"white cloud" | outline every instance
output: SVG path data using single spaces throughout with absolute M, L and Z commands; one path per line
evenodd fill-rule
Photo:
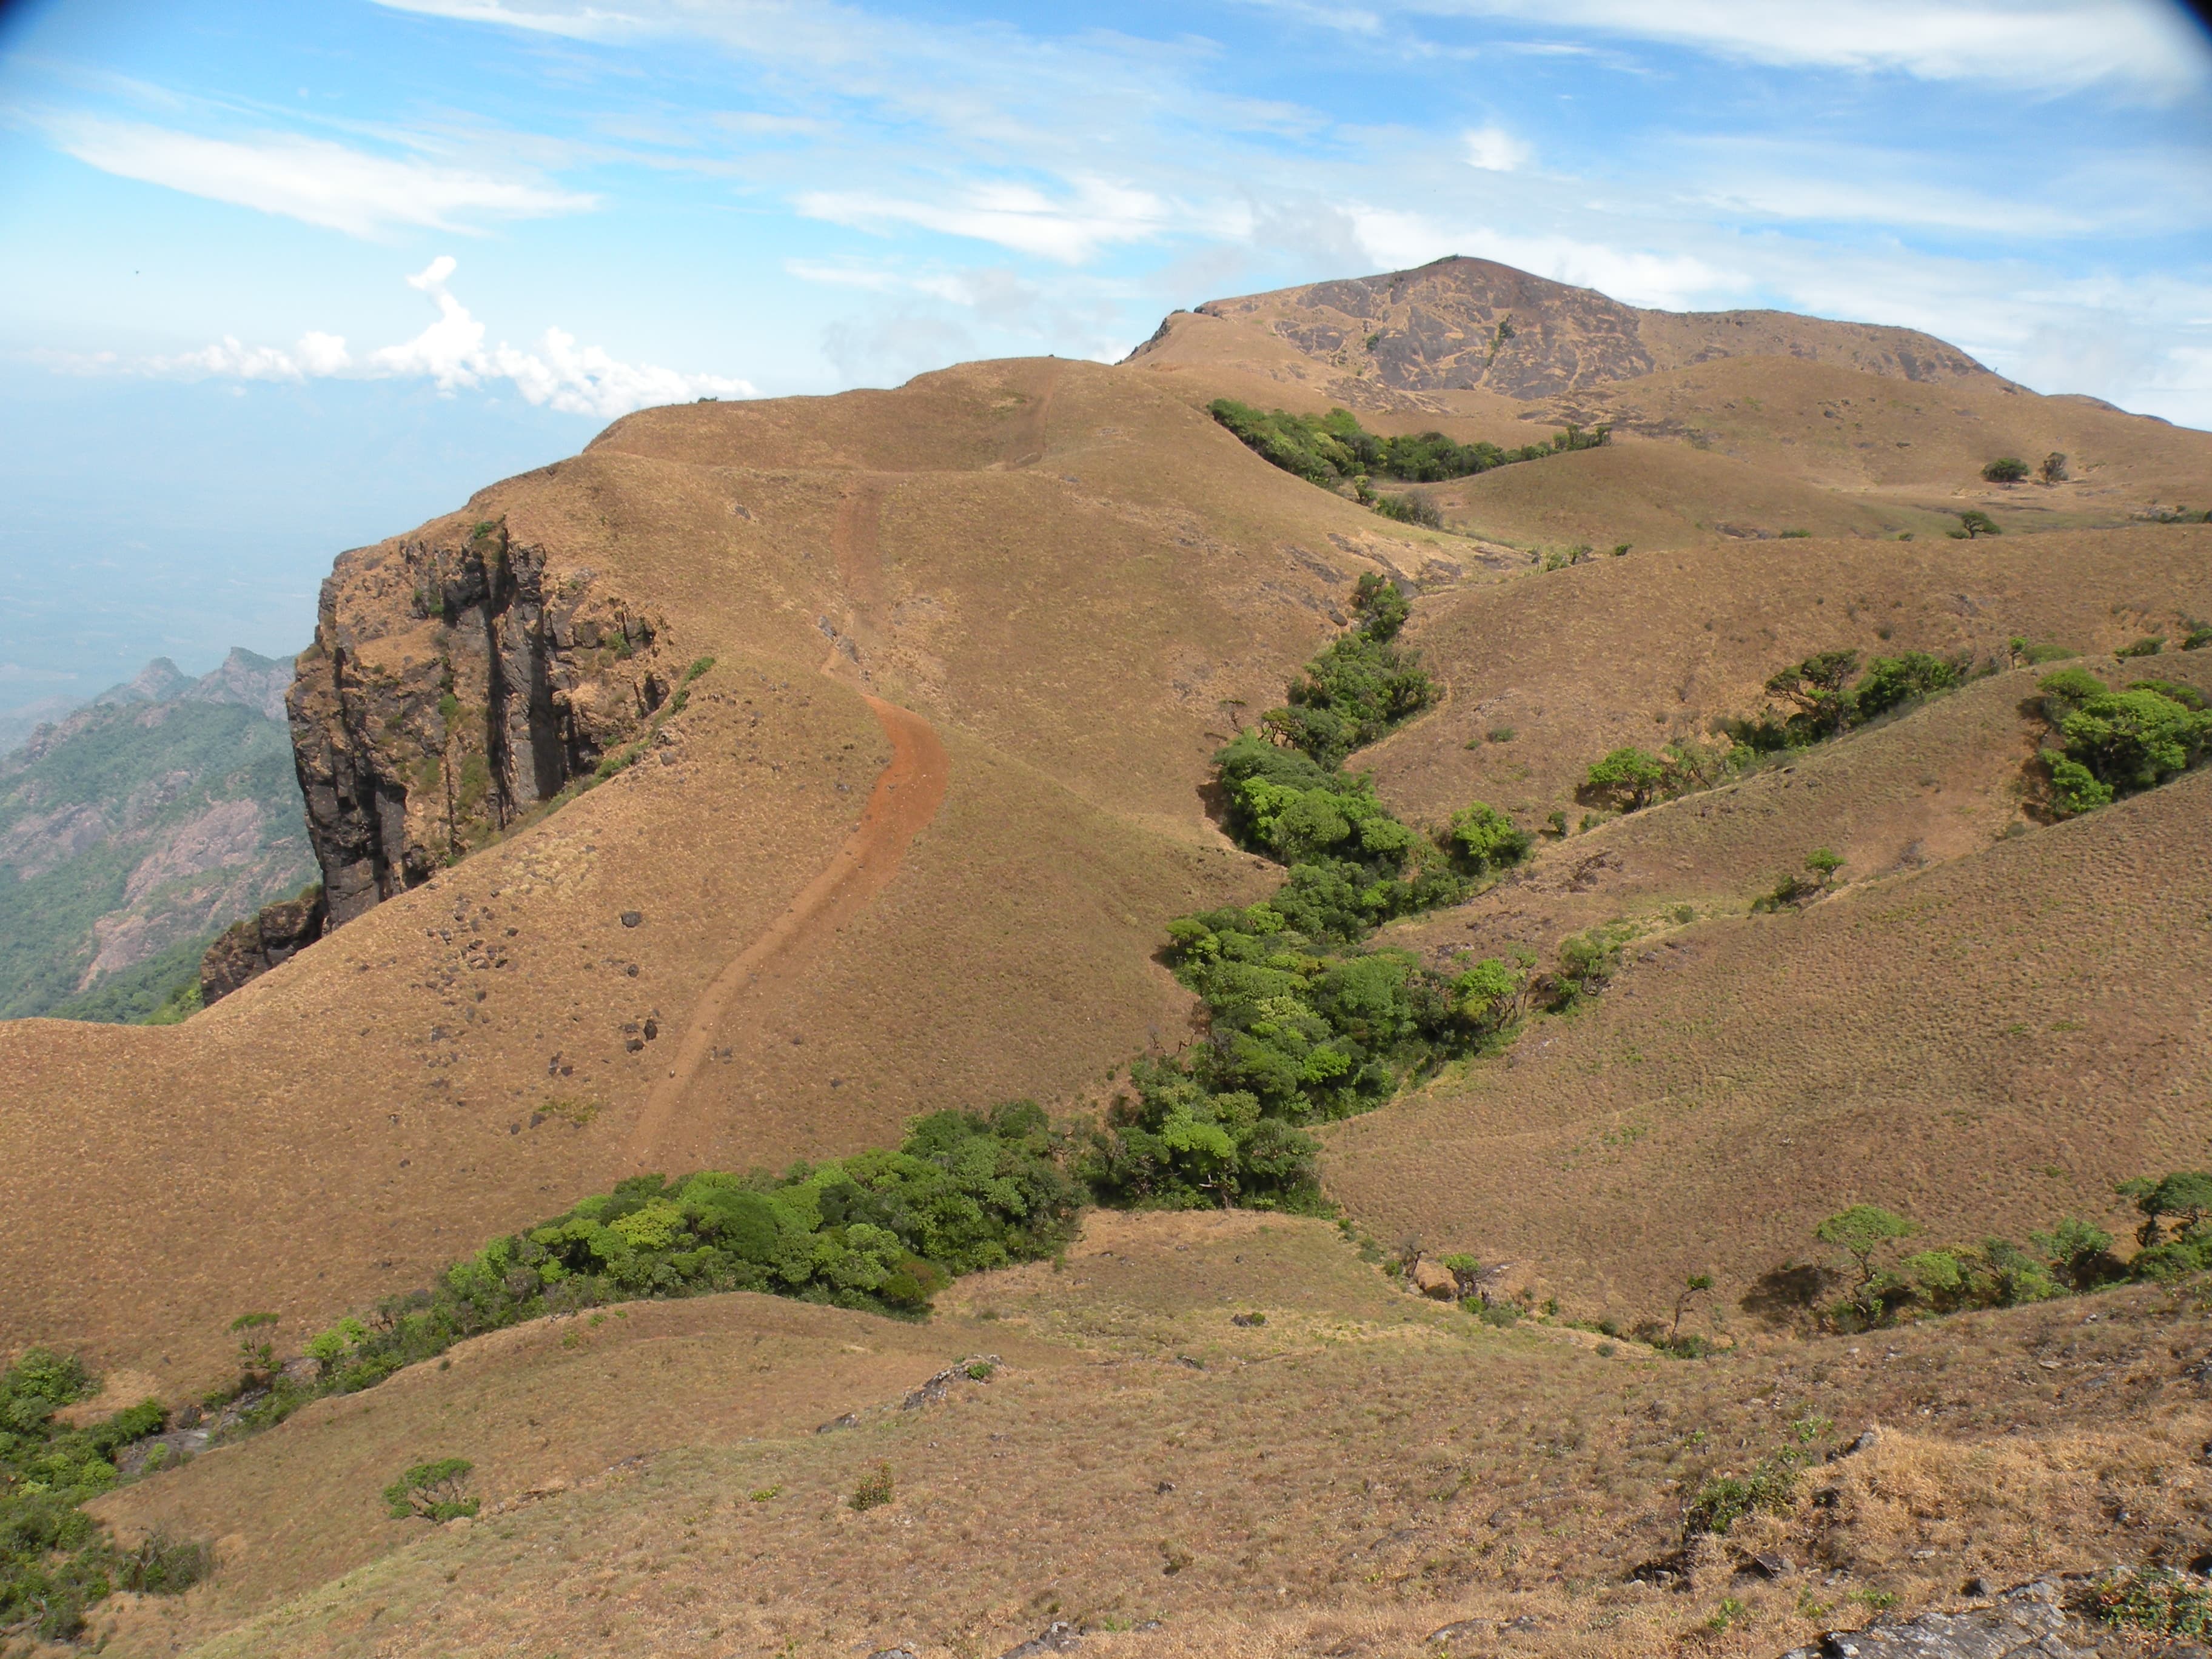
M 377 0 L 390 9 L 459 21 L 501 25 L 529 32 L 586 40 L 602 39 L 636 31 L 644 26 L 640 17 L 586 5 L 558 11 L 520 9 L 504 4 L 501 0 Z
M 1527 165 L 1534 157 L 1533 146 L 1494 124 L 1466 132 L 1464 139 L 1468 164 L 1486 172 L 1511 173 Z
M 2040 91 L 2074 90 L 2106 82 L 2128 82 L 2168 96 L 2201 87 L 2212 66 L 2203 41 L 2179 6 L 2153 0 L 1823 0 L 1818 4 L 1774 3 L 1774 0 L 1407 0 L 1401 9 L 1417 14 L 1502 16 L 1556 29 L 1589 28 L 1634 39 L 1685 46 L 1735 60 L 1785 66 L 1896 72 L 1929 81 L 1992 81 Z
M 930 203 L 869 192 L 816 191 L 801 194 L 795 204 L 801 215 L 858 228 L 876 228 L 887 222 L 908 223 L 941 233 L 992 242 L 1010 249 L 1073 264 L 1085 262 L 1106 245 L 1152 240 L 1176 226 L 1182 216 L 1151 191 L 1095 178 L 1079 178 L 1067 197 L 1057 202 L 1034 187 L 1009 182 L 979 182 L 951 203 Z
M 558 328 L 548 328 L 537 351 L 521 350 L 505 343 L 486 347 L 487 330 L 446 287 L 458 264 L 451 256 L 441 256 L 406 282 L 436 302 L 440 317 L 411 339 L 374 350 L 357 362 L 340 336 L 310 331 L 292 349 L 246 345 L 232 336 L 194 352 L 130 360 L 108 352 L 78 356 L 46 352 L 31 354 L 52 369 L 81 374 L 131 373 L 162 378 L 300 382 L 318 378 L 428 380 L 447 393 L 504 380 L 528 403 L 565 412 L 611 418 L 645 406 L 693 400 L 700 396 L 752 397 L 757 390 L 745 380 L 624 362 L 597 346 L 580 347 L 574 337 Z
M 1358 234 L 1371 258 L 1385 269 L 1406 269 L 1453 254 L 1488 258 L 1572 285 L 1592 288 L 1629 304 L 1675 309 L 1711 305 L 1752 285 L 1743 275 L 1723 270 L 1692 255 L 1621 248 L 1558 235 L 1514 234 L 1485 228 L 1445 226 L 1420 214 L 1364 207 L 1351 211 Z
M 48 130 L 65 152 L 103 171 L 362 237 L 379 237 L 403 226 L 465 232 L 479 218 L 536 217 L 586 210 L 596 205 L 595 198 L 428 161 L 382 157 L 319 139 L 271 132 L 246 142 L 206 137 L 143 124 L 80 115 L 52 119 Z

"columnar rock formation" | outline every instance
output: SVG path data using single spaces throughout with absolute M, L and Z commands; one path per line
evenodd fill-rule
M 337 927 L 472 849 L 595 767 L 605 754 L 634 736 L 666 696 L 671 676 L 656 654 L 661 628 L 597 586 L 591 568 L 550 570 L 543 549 L 511 543 L 504 522 L 481 522 L 460 536 L 400 540 L 343 555 L 322 589 L 317 631 L 287 702 L 313 850 L 324 872 L 330 926 Z

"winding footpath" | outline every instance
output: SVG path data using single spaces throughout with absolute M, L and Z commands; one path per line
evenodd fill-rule
M 860 820 L 830 860 L 777 918 L 719 972 L 694 1005 L 665 1077 L 655 1083 L 631 1132 L 625 1160 L 633 1173 L 659 1169 L 671 1146 L 685 1094 L 712 1054 L 726 1018 L 745 994 L 781 979 L 808 946 L 824 941 L 855 916 L 893 879 L 913 839 L 933 820 L 950 786 L 951 758 L 933 727 L 921 715 L 860 690 L 891 745 L 891 757 L 878 776 Z M 866 484 L 849 496 L 838 514 L 835 535 L 840 571 L 859 609 L 872 610 L 880 599 L 875 543 L 881 488 Z M 854 664 L 834 645 L 819 672 L 842 684 L 857 678 Z

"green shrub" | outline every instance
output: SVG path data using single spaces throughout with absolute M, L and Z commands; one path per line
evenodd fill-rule
M 1806 1455 L 1796 1448 L 1784 1448 L 1741 1475 L 1713 1477 L 1705 1481 L 1690 1501 L 1683 1518 L 1684 1536 L 1692 1538 L 1704 1534 L 1724 1537 L 1735 1523 L 1759 1512 L 1785 1512 L 1795 1502 L 1799 1475 Z
M 1898 656 L 1873 659 L 1851 694 L 1853 723 L 1862 722 L 1939 692 L 1953 690 L 1964 682 L 1971 666 L 1971 655 L 1943 659 L 1923 653 L 1908 652 Z
M 1413 494 L 1377 495 L 1371 504 L 1374 511 L 1384 518 L 1433 529 L 1442 529 L 1443 521 L 1440 512 L 1427 497 Z
M 2025 462 L 2016 458 L 2005 457 L 1990 461 L 1983 469 L 1982 476 L 1988 482 L 2014 483 L 2028 477 L 2029 469 Z
M 864 1511 L 890 1504 L 896 1495 L 892 1466 L 886 1461 L 878 1462 L 875 1468 L 861 1479 L 848 1498 L 848 1506 L 856 1511 Z
M 2130 682 L 2126 689 L 2130 690 L 2146 690 L 2154 692 L 2192 711 L 2202 710 L 2206 707 L 2204 696 L 2195 687 L 2158 678 L 2143 678 Z
M 1478 876 L 1515 865 L 1527 857 L 1534 843 L 1534 836 L 1517 827 L 1509 817 L 1479 800 L 1453 814 L 1448 835 L 1450 849 L 1462 866 Z
M 1817 653 L 1773 674 L 1764 686 L 1768 695 L 1793 707 L 1788 725 L 1802 731 L 1805 741 L 1815 735 L 1839 736 L 1847 728 L 1856 708 L 1855 698 L 1845 690 L 1846 684 L 1859 670 L 1860 655 L 1854 650 L 1838 649 Z
M 1849 1267 L 1857 1274 L 1848 1304 L 1869 1323 L 1876 1321 L 1886 1313 L 1884 1293 L 1889 1287 L 1887 1279 L 1876 1268 L 1875 1256 L 1886 1246 L 1919 1231 L 1917 1223 L 1877 1206 L 1859 1204 L 1825 1218 L 1814 1230 L 1815 1239 L 1844 1250 Z
M 162 1429 L 167 1413 L 159 1401 L 147 1401 L 93 1425 L 76 1428 L 57 1420 L 57 1412 L 96 1395 L 99 1387 L 79 1360 L 34 1346 L 0 1373 L 0 1630 L 60 1641 L 80 1634 L 87 1611 L 117 1588 L 165 1595 L 180 1590 L 206 1573 L 204 1548 L 156 1537 L 131 1551 L 121 1550 L 81 1505 L 118 1484 L 117 1456 L 123 1448 Z
M 466 1493 L 466 1481 L 474 1467 L 471 1461 L 455 1456 L 426 1462 L 412 1466 L 382 1492 L 389 1516 L 394 1519 L 420 1518 L 437 1522 L 477 1515 L 480 1508 L 480 1499 Z
M 1436 483 L 1481 473 L 1498 466 L 1600 446 L 1608 442 L 1608 428 L 1587 429 L 1571 424 L 1548 441 L 1507 450 L 1485 441 L 1462 445 L 1437 431 L 1387 437 L 1366 431 L 1351 412 L 1338 407 L 1324 416 L 1296 416 L 1278 409 L 1269 412 L 1224 398 L 1208 406 L 1214 419 L 1273 465 L 1325 487 L 1370 477 L 1393 478 L 1412 483 Z
M 2089 1598 L 2096 1617 L 2104 1622 L 2163 1637 L 2174 1637 L 2193 1641 L 2212 1638 L 2212 1585 L 2164 1568 L 2154 1567 L 2140 1571 L 2123 1569 L 2110 1572 L 2094 1585 Z
M 1352 595 L 1353 625 L 1311 661 L 1287 689 L 1288 706 L 1270 711 L 1262 718 L 1261 729 L 1279 743 L 1300 751 L 1325 772 L 1333 772 L 1352 750 L 1378 739 L 1428 708 L 1434 700 L 1434 687 L 1419 666 L 1419 655 L 1394 644 L 1408 613 L 1407 602 L 1391 582 L 1371 573 L 1363 575 Z
M 2180 648 L 2185 651 L 2194 651 L 2212 646 L 2212 623 L 2192 620 L 2186 623 L 2185 635 Z
M 2124 659 L 2140 658 L 2158 655 L 2162 652 L 2165 642 L 2165 635 L 2146 635 L 2139 638 L 2130 644 L 2117 650 L 2113 655 Z
M 2064 760 L 2050 762 L 2055 800 L 2094 804 L 2154 787 L 2200 764 L 2212 745 L 2212 713 L 2146 686 L 2118 692 L 2102 690 L 2086 696 L 2057 720 Z M 2076 687 L 2069 687 L 2059 700 L 2072 702 Z M 2087 810 L 2086 805 L 2069 804 L 2062 811 Z M 2061 778 L 2062 764 L 2077 767 Z M 2094 787 L 2081 781 L 2085 772 Z

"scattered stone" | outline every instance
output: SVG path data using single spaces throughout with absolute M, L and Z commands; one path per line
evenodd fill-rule
M 1415 1261 L 1407 1276 L 1414 1288 L 1422 1294 L 1435 1299 L 1449 1301 L 1456 1299 L 1458 1295 L 1457 1276 L 1440 1263 L 1425 1259 Z
M 1178 1355 L 1177 1363 L 1182 1365 L 1194 1370 L 1202 1370 L 1206 1369 L 1202 1362 L 1188 1356 Z
M 1176 1489 L 1174 1482 L 1164 1480 L 1156 1484 L 1155 1492 L 1157 1495 L 1164 1495 L 1171 1493 Z
M 878 1650 L 868 1656 L 868 1659 L 919 1659 L 919 1655 L 912 1649 L 903 1646 Z
M 1848 1446 L 1831 1452 L 1826 1461 L 1832 1462 L 1871 1450 L 1880 1443 L 1880 1431 L 1870 1426 Z
M 626 928 L 635 928 L 640 926 L 644 919 L 641 912 L 633 910 L 622 913 L 619 919 L 622 926 Z
M 1684 1551 L 1647 1561 L 1632 1569 L 1629 1576 L 1631 1580 L 1680 1591 L 1689 1588 L 1689 1554 Z
M 1954 1613 L 1931 1610 L 1905 1620 L 1873 1624 L 1862 1630 L 1827 1632 L 1814 1644 L 1790 1650 L 1782 1659 L 2090 1659 L 2097 1637 L 2068 1616 L 2057 1588 L 2048 1581 L 2037 1581 L 2004 1592 L 1992 1606 Z
M 1497 1621 L 1478 1618 L 1460 1620 L 1447 1624 L 1429 1633 L 1425 1640 L 1431 1643 L 1445 1643 L 1487 1634 L 1495 1627 Z
M 1267 1318 L 1264 1313 L 1255 1312 L 1237 1314 L 1231 1316 L 1231 1325 L 1245 1328 L 1255 1328 L 1266 1325 Z
M 1778 1580 L 1793 1571 L 1792 1564 L 1787 1557 L 1773 1552 L 1759 1552 L 1752 1555 L 1746 1565 L 1746 1570 L 1769 1580 Z
M 855 1413 L 848 1413 L 819 1425 L 815 1431 L 817 1435 L 857 1427 L 859 1419 Z
M 1984 1577 L 1977 1576 L 1969 1579 L 1961 1587 L 1960 1594 L 1977 1599 L 1985 1599 L 1995 1594 L 1994 1588 Z
M 1040 1636 L 1006 1650 L 1000 1659 L 1036 1659 L 1036 1656 L 1074 1650 L 1083 1639 L 1074 1627 L 1065 1620 L 1054 1620 Z

